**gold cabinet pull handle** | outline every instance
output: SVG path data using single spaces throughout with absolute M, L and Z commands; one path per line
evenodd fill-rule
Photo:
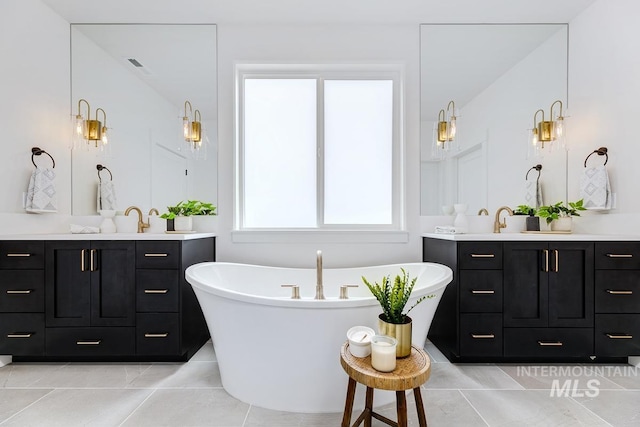
M 633 254 L 615 254 L 607 253 L 606 256 L 610 258 L 632 258 L 633 256 Z
M 7 334 L 7 338 L 29 338 L 34 334 L 32 333 L 9 333 L 11 334 Z
M 82 340 L 75 343 L 78 345 L 99 345 L 101 342 L 101 340 L 88 341 L 84 341 Z
M 96 271 L 94 259 L 95 253 L 96 255 L 96 251 L 95 249 L 91 249 L 90 252 L 90 271 L 92 272 Z
M 145 333 L 144 336 L 146 338 L 165 338 L 170 334 L 166 333 Z
M 146 294 L 166 294 L 168 293 L 168 289 L 145 289 L 144 292 Z
M 81 271 L 84 272 L 85 270 L 85 249 L 82 249 L 81 252 Z
M 34 291 L 29 289 L 30 290 L 7 290 L 6 293 L 9 294 L 30 294 Z
M 495 294 L 495 291 L 493 290 L 471 290 L 471 293 L 474 294 Z
M 559 270 L 559 251 L 554 249 L 553 251 L 554 253 L 555 263 L 553 272 L 556 272 L 556 274 Z
M 472 253 L 471 256 L 473 258 L 494 258 L 495 256 L 495 254 L 478 254 Z
M 545 265 L 543 271 L 544 272 L 549 272 L 549 251 L 546 249 L 543 250 L 543 251 L 545 259 Z
M 166 253 L 145 253 L 144 256 L 147 257 L 166 257 L 169 255 Z
M 471 334 L 472 338 L 477 339 L 493 339 L 495 338 L 495 334 Z
M 541 346 L 562 346 L 563 344 L 563 343 L 558 341 L 554 342 L 550 342 L 538 341 L 538 344 Z
M 27 253 L 7 253 L 6 256 L 9 257 L 29 257 L 33 254 Z
M 634 291 L 630 290 L 613 290 L 607 289 L 606 292 L 613 295 L 632 295 Z
M 632 339 L 633 337 L 632 335 L 628 334 L 615 334 L 607 333 L 606 336 L 611 339 Z

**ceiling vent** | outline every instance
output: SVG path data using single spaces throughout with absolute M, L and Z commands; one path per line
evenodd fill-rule
M 152 75 L 152 73 L 142 64 L 136 59 L 134 58 L 127 58 L 127 61 L 131 63 L 137 69 L 144 74 L 148 75 Z

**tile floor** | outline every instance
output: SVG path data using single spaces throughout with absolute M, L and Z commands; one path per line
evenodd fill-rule
M 17 363 L 0 368 L 0 426 L 220 426 L 235 427 L 340 426 L 341 414 L 305 414 L 278 412 L 250 406 L 229 396 L 222 387 L 213 347 L 209 341 L 188 363 L 114 364 L 53 363 L 49 364 Z M 426 348 L 432 359 L 432 375 L 424 387 L 423 396 L 429 426 L 640 426 L 640 370 L 628 365 L 597 366 L 587 365 L 560 365 L 544 366 L 480 364 L 450 364 L 431 343 L 427 343 Z M 411 395 L 408 399 L 410 425 L 416 426 L 415 404 Z M 393 404 L 376 410 L 395 420 L 395 408 Z M 385 425 L 375 420 L 373 425 L 379 427 Z

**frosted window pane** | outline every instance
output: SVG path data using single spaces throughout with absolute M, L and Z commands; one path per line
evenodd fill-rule
M 324 113 L 325 119 L 324 202 L 324 223 L 329 224 L 392 224 L 392 142 L 393 108 L 393 82 L 389 80 L 325 80 L 324 90 L 325 96 Z
M 244 90 L 244 228 L 317 227 L 316 187 L 316 79 L 246 79 Z

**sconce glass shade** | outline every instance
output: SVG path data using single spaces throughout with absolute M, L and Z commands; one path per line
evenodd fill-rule
M 457 120 L 454 101 L 450 101 L 446 109 L 439 110 L 438 120 L 434 125 L 434 129 L 432 151 L 432 158 L 437 159 L 443 159 L 447 156 L 447 152 L 451 151 L 453 148 L 457 148 L 456 138 L 457 128 Z
M 549 119 L 545 121 L 545 112 L 541 109 L 537 110 L 534 115 L 534 127 L 529 131 L 528 140 L 527 157 L 538 157 L 542 155 L 544 151 L 552 152 L 558 149 L 565 149 L 566 132 L 565 123 L 565 118 L 562 114 L 562 102 L 556 99 L 551 105 L 549 115 Z M 559 113 L 554 115 L 554 106 L 559 103 Z M 541 116 L 541 121 L 537 120 L 539 113 Z
M 193 110 L 190 102 L 186 100 L 184 105 L 183 126 L 183 137 L 189 148 L 192 153 L 197 153 L 203 146 L 203 139 L 205 139 L 204 130 L 201 123 L 201 115 L 199 110 Z M 201 156 L 193 156 L 198 158 Z
M 109 141 L 108 134 L 108 129 L 106 125 L 107 116 L 105 111 L 101 108 L 96 109 L 95 119 L 91 118 L 89 102 L 81 98 L 78 103 L 78 111 L 75 116 L 74 127 L 74 132 L 72 149 L 87 148 L 93 143 L 94 146 L 102 151 Z M 81 107 L 83 103 L 86 105 L 86 118 L 81 112 Z M 97 117 L 101 112 L 104 124 Z

